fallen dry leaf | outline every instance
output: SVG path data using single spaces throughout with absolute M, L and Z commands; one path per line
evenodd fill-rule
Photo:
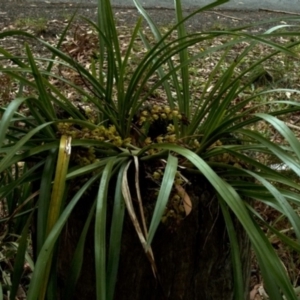
M 257 284 L 257 286 L 256 284 L 250 292 L 250 300 L 256 300 L 261 299 L 261 298 L 258 293 L 258 290 L 260 286 L 260 284 Z M 258 296 L 259 298 L 256 297 Z
M 185 190 L 181 185 L 175 185 L 175 187 L 177 191 L 183 200 L 183 203 L 186 215 L 187 216 L 191 213 L 192 207 L 192 203 L 189 196 Z

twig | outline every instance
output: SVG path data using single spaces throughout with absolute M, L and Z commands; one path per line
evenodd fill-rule
M 228 18 L 236 20 L 242 21 L 243 19 L 231 16 L 216 12 L 212 11 L 206 11 L 206 13 L 210 13 L 222 16 Z
M 259 11 L 273 12 L 278 13 L 288 14 L 293 15 L 298 15 L 299 17 L 300 13 L 291 12 L 278 10 L 273 10 L 267 9 L 261 8 L 263 9 L 259 9 Z
M 300 130 L 300 127 L 289 123 L 285 122 L 286 125 L 291 128 L 295 129 Z

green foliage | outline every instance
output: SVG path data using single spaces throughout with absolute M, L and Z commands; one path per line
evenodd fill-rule
M 259 90 L 236 103 L 236 99 L 250 88 L 253 82 L 250 75 L 263 63 L 280 53 L 298 58 L 294 49 L 300 42 L 294 41 L 284 45 L 274 42 L 273 38 L 281 35 L 299 37 L 299 32 L 278 32 L 280 26 L 262 34 L 253 35 L 236 29 L 195 33 L 187 33 L 184 22 L 198 13 L 225 3 L 226 0 L 216 1 L 183 18 L 180 0 L 175 1 L 177 23 L 163 34 L 137 0 L 133 1 L 150 28 L 156 43 L 151 43 L 141 29 L 141 19 L 137 22 L 125 52 L 121 47 L 109 0 L 98 0 L 98 23 L 87 21 L 98 36 L 98 51 L 91 60 L 89 69 L 60 49 L 66 30 L 62 35 L 58 45 L 54 46 L 28 33 L 20 31 L 0 32 L 0 37 L 23 36 L 38 42 L 50 52 L 51 58 L 39 58 L 34 56 L 30 47 L 26 44 L 26 58 L 17 57 L 0 47 L 1 58 L 14 62 L 12 67 L 1 67 L 0 71 L 20 83 L 19 94 L 9 105 L 1 104 L 0 141 L 0 197 L 7 207 L 6 223 L 11 231 L 19 236 L 19 245 L 16 256 L 10 294 L 13 299 L 21 277 L 20 268 L 24 261 L 29 226 L 34 211 L 36 215 L 35 265 L 27 296 L 31 300 L 44 297 L 44 293 L 55 293 L 55 285 L 47 283 L 55 271 L 56 244 L 75 206 L 90 189 L 99 186 L 74 254 L 64 299 L 71 299 L 82 267 L 83 252 L 88 230 L 95 214 L 94 234 L 96 271 L 97 299 L 113 299 L 118 266 L 125 206 L 150 263 L 155 271 L 154 257 L 150 246 L 174 190 L 175 183 L 184 186 L 180 170 L 204 175 L 216 192 L 229 234 L 235 283 L 235 299 L 242 299 L 241 266 L 239 250 L 231 216 L 238 218 L 249 237 L 259 263 L 271 299 L 282 299 L 281 292 L 288 299 L 298 299 L 280 261 L 260 226 L 264 221 L 246 199 L 254 199 L 267 204 L 282 214 L 290 222 L 296 236 L 300 239 L 300 220 L 296 211 L 299 207 L 299 184 L 261 162 L 261 155 L 275 158 L 299 177 L 300 171 L 299 142 L 292 131 L 278 117 L 299 111 L 299 101 L 274 101 L 280 108 L 269 113 L 257 113 L 258 109 L 269 106 L 268 101 L 256 103 L 255 99 L 272 92 Z M 192 97 L 190 89 L 190 64 L 221 51 L 221 58 L 210 74 L 198 98 Z M 159 182 L 160 187 L 150 221 L 145 218 L 139 183 L 140 164 L 152 169 L 152 182 Z M 286 145 L 274 143 L 255 130 L 255 125 L 262 119 L 281 135 Z M 134 70 L 130 70 L 129 62 L 138 34 L 147 50 Z M 243 68 L 244 60 L 258 43 L 266 45 L 272 50 Z M 84 108 L 76 106 L 60 88 L 56 86 L 52 78 L 76 92 L 79 99 L 86 104 Z M 225 42 L 190 55 L 189 47 L 226 36 Z M 299 252 L 298 244 L 269 224 L 263 224 L 290 247 Z M 237 45 L 244 42 L 248 44 L 227 67 L 223 67 L 229 52 Z M 78 74 L 83 84 L 77 84 L 56 72 L 57 66 Z M 165 102 L 162 106 L 147 101 L 157 90 L 164 91 Z M 134 165 L 135 183 L 129 184 L 128 169 Z M 161 174 L 153 167 L 158 160 L 165 168 Z M 108 207 L 112 207 L 112 222 L 107 222 Z M 132 194 L 136 194 L 139 210 L 133 205 Z M 111 197 L 110 185 L 114 185 L 115 195 Z M 28 87 L 30 94 L 25 93 L 21 87 Z M 66 138 L 71 143 L 61 147 Z M 55 213 L 50 203 L 57 203 Z M 29 110 L 29 114 L 20 108 L 25 106 Z M 71 158 L 66 154 L 71 148 Z M 39 290 L 43 283 L 45 291 Z
M 23 29 L 29 29 L 33 31 L 38 34 L 45 32 L 47 25 L 47 20 L 44 18 L 19 18 L 15 21 L 14 25 Z

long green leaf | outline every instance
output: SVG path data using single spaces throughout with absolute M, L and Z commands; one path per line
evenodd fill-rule
M 223 180 L 210 168 L 206 162 L 193 152 L 182 147 L 170 144 L 160 144 L 155 146 L 158 148 L 173 151 L 183 156 L 191 162 L 196 168 L 200 170 L 215 189 L 217 193 L 221 196 L 236 216 L 244 228 L 248 235 L 259 259 L 261 264 L 261 268 L 264 272 L 265 276 L 268 276 L 268 282 L 269 288 L 273 288 L 272 294 L 276 300 L 281 294 L 276 294 L 276 290 L 273 285 L 278 286 L 287 297 L 292 300 L 296 300 L 297 298 L 282 265 L 274 251 L 269 244 L 263 233 L 259 233 L 255 224 L 247 211 L 245 205 L 236 192 L 230 185 Z M 261 245 L 266 245 L 266 247 L 261 247 Z M 270 273 L 268 275 L 266 269 Z
M 153 239 L 156 231 L 164 213 L 168 202 L 173 185 L 175 176 L 177 171 L 178 161 L 177 157 L 173 156 L 169 154 L 163 178 L 154 210 L 151 220 L 149 231 L 147 239 L 147 248 L 151 245 Z
M 297 160 L 281 148 L 280 146 L 273 143 L 267 139 L 265 138 L 260 134 L 256 132 L 249 130 L 244 129 L 237 131 L 248 136 L 259 142 L 275 155 L 285 164 L 299 176 L 300 176 L 300 165 Z
M 65 191 L 66 177 L 68 169 L 71 152 L 71 137 L 65 136 L 63 135 L 60 140 L 58 155 L 54 180 L 48 214 L 47 219 L 46 230 L 45 235 L 47 236 L 54 226 L 58 219 L 61 212 L 62 204 L 64 199 Z M 53 267 L 52 264 L 52 255 L 46 268 L 44 279 L 40 292 L 40 299 L 44 299 L 46 294 L 50 272 Z
M 112 169 L 115 162 L 115 159 L 110 159 L 107 163 L 104 169 L 99 187 L 97 198 L 96 212 L 95 227 L 95 258 L 96 280 L 97 284 L 96 286 L 97 300 L 105 300 L 107 296 L 106 283 L 106 225 L 107 205 L 107 201 L 108 187 L 111 176 Z
M 45 162 L 45 164 L 41 179 L 40 190 L 38 202 L 37 221 L 37 239 L 36 244 L 37 248 L 36 251 L 37 255 L 38 255 L 42 246 L 45 241 L 46 235 L 46 230 L 48 215 L 49 208 L 51 197 L 51 193 L 52 181 L 55 169 L 55 160 L 57 156 L 57 152 L 55 148 L 55 150 L 50 150 Z
M 39 179 L 40 177 L 41 176 L 34 174 L 38 169 L 42 167 L 43 163 L 43 161 L 38 163 L 31 168 L 27 170 L 18 178 L 13 178 L 11 182 L 6 184 L 2 187 L 0 189 L 0 198 L 4 198 L 9 196 L 8 195 L 14 191 L 18 186 L 22 186 L 24 183 L 33 182 L 36 180 L 37 180 L 37 175 Z
M 192 105 L 190 97 L 189 71 L 189 69 L 187 65 L 181 68 L 181 75 L 182 91 L 183 95 L 182 99 L 179 96 L 179 100 L 183 101 L 180 103 L 179 101 L 179 107 L 180 109 L 189 120 L 190 116 L 190 110 Z M 175 3 L 176 19 L 178 26 L 177 30 L 178 34 L 178 38 L 182 40 L 182 42 L 184 42 L 187 35 L 186 32 L 185 26 L 183 22 L 183 16 L 182 11 L 181 0 L 175 0 L 174 3 Z M 188 49 L 186 48 L 179 52 L 180 62 L 182 65 L 187 61 L 189 56 L 188 53 Z M 184 132 L 186 127 L 182 127 L 182 131 Z
M 298 242 L 296 241 L 295 241 L 284 234 L 283 233 L 272 226 L 262 218 L 262 216 L 254 209 L 250 206 L 248 206 L 248 208 L 253 214 L 254 215 L 272 232 L 286 245 L 292 249 L 298 252 L 300 252 L 300 246 Z
M 233 274 L 234 282 L 233 287 L 234 285 L 234 299 L 238 300 L 240 299 L 244 299 L 245 292 L 244 289 L 243 275 L 242 268 L 240 252 L 239 246 L 234 225 L 231 217 L 227 207 L 223 199 L 218 194 L 218 199 L 222 212 L 227 229 L 228 234 L 230 243 L 230 251 L 232 259 Z
M 29 227 L 31 223 L 33 213 L 31 213 L 27 220 L 26 224 L 23 230 L 20 238 L 18 242 L 18 249 L 16 257 L 14 263 L 14 267 L 12 283 L 10 298 L 10 300 L 15 300 L 16 295 L 19 287 L 21 278 L 24 270 L 24 265 L 25 255 L 28 245 L 28 237 Z
M 255 115 L 265 120 L 275 127 L 274 128 L 289 142 L 289 143 L 295 154 L 297 155 L 298 159 L 300 159 L 300 142 L 292 131 L 284 122 L 273 116 L 266 114 L 259 113 Z
M 1 160 L 0 165 L 0 173 L 5 169 L 10 166 L 13 162 L 12 158 L 16 155 L 15 154 L 19 152 L 24 144 L 29 141 L 32 137 L 42 129 L 53 123 L 51 122 L 47 122 L 33 129 L 28 133 L 19 141 L 12 147 L 11 148 L 9 153 L 7 153 L 5 157 Z M 21 160 L 16 160 L 19 161 Z
M 268 292 L 269 299 L 280 300 L 282 299 L 281 291 L 279 290 L 279 286 L 281 286 L 283 291 L 288 291 L 288 293 L 284 292 L 288 299 L 297 299 L 297 298 L 291 285 L 289 279 L 283 281 L 278 284 L 275 279 L 281 275 L 285 277 L 286 273 L 285 269 L 282 266 L 282 262 L 278 258 L 272 246 L 261 229 L 257 224 L 253 224 L 255 225 L 255 233 L 261 237 L 261 245 L 254 245 L 254 250 L 256 253 L 256 257 L 260 266 L 260 270 L 262 274 L 264 281 L 264 285 Z M 261 255 L 262 250 L 267 254 Z M 263 244 L 263 250 L 258 247 L 262 247 Z M 281 274 L 282 271 L 285 274 Z
M 74 12 L 69 20 L 69 21 L 61 34 L 57 44 L 56 43 L 56 47 L 58 50 L 61 46 L 67 34 L 68 30 L 69 30 L 74 19 L 77 14 L 79 8 L 76 8 Z M 47 67 L 47 72 L 50 72 L 54 64 L 55 54 L 53 54 L 49 63 Z
M 298 239 L 300 242 L 300 217 L 296 214 L 294 210 L 281 193 L 277 190 L 275 186 L 274 186 L 265 179 L 257 174 L 251 171 L 245 170 L 245 172 L 249 173 L 254 178 L 263 184 L 273 196 L 275 198 L 282 209 L 282 210 L 291 223 Z
M 32 72 L 33 77 L 34 76 L 39 94 L 39 98 L 41 102 L 45 108 L 44 112 L 48 118 L 48 121 L 52 121 L 55 116 L 55 113 L 53 105 L 52 105 L 49 97 L 44 85 L 44 81 L 35 62 L 33 55 L 28 45 L 26 45 L 26 50 L 31 68 Z
M 64 197 L 66 179 L 69 163 L 71 152 L 71 137 L 63 135 L 60 140 L 60 143 L 58 151 L 58 155 L 55 174 L 50 203 L 48 214 L 46 234 L 48 234 L 52 229 L 58 218 L 61 211 L 62 203 L 63 195 Z
M 91 208 L 83 229 L 78 242 L 71 264 L 65 287 L 65 292 L 63 298 L 63 299 L 68 300 L 72 300 L 74 296 L 76 284 L 79 278 L 83 263 L 84 257 L 84 253 L 86 244 L 85 243 L 87 234 L 90 227 L 91 222 L 93 219 L 95 211 L 96 202 L 95 201 L 93 205 Z
M 75 206 L 81 198 L 85 191 L 101 176 L 101 172 L 100 172 L 89 179 L 81 188 L 75 195 L 64 210 L 51 231 L 48 236 L 41 250 L 36 263 L 35 268 L 29 288 L 27 298 L 31 300 L 36 300 L 38 297 L 40 292 L 40 288 L 43 282 L 46 268 L 53 249 L 62 230 Z
M 114 300 L 115 285 L 117 280 L 117 274 L 120 255 L 123 224 L 125 212 L 125 205 L 124 200 L 122 194 L 122 179 L 124 170 L 128 162 L 124 162 L 121 167 L 118 173 L 117 181 L 115 191 L 115 195 L 113 211 L 112 219 L 111 224 L 109 244 L 107 270 L 107 300 Z
M 4 114 L 2 116 L 0 124 L 0 150 L 5 140 L 5 136 L 7 132 L 7 130 L 10 125 L 12 119 L 17 110 L 22 103 L 26 101 L 26 98 L 17 98 L 13 100 L 6 109 Z

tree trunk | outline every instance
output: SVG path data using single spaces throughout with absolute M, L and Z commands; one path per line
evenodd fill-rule
M 176 300 L 228 300 L 233 299 L 233 283 L 232 266 L 229 241 L 221 210 L 213 190 L 203 177 L 198 177 L 187 190 L 193 205 L 192 212 L 173 230 L 161 224 L 153 242 L 153 250 L 158 271 L 158 279 L 154 278 L 150 264 L 145 255 L 129 218 L 125 221 L 123 233 L 120 263 L 115 295 L 115 300 L 161 300 L 165 299 Z M 93 248 L 93 228 L 87 242 L 84 264 L 81 277 L 78 284 L 75 299 L 82 300 L 95 299 Z M 234 220 L 242 258 L 243 272 L 245 291 L 244 300 L 248 299 L 249 292 L 250 262 L 250 243 L 239 223 Z M 73 234 L 65 240 L 63 247 L 66 256 L 70 257 L 78 239 L 75 232 L 81 233 L 75 227 L 82 226 L 78 220 L 86 219 L 76 215 L 68 227 L 72 228 Z M 76 209 L 82 214 L 82 209 Z

